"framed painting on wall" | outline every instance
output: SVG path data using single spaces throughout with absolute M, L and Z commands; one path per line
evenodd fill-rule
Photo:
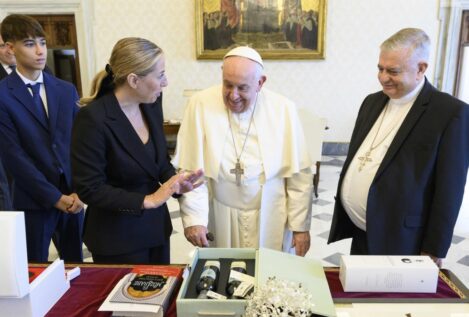
M 196 0 L 196 53 L 198 59 L 221 59 L 227 51 L 237 46 L 245 45 L 256 48 L 264 59 L 325 59 L 326 0 Z

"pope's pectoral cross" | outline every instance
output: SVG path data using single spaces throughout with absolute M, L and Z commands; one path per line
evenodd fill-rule
M 240 167 L 242 166 L 241 165 L 239 161 L 239 159 L 235 165 L 235 168 L 230 170 L 230 173 L 236 175 L 236 182 L 237 186 L 240 186 L 241 184 L 241 175 L 245 174 L 244 173 L 244 169 Z
M 358 157 L 358 160 L 360 160 L 359 167 L 358 169 L 360 173 L 367 162 L 372 162 L 372 159 L 370 157 L 371 151 L 367 151 L 364 156 Z

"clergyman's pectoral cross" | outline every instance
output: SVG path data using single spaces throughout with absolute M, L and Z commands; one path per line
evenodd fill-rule
M 372 162 L 372 159 L 370 157 L 371 151 L 367 151 L 364 156 L 358 157 L 358 160 L 360 160 L 359 167 L 358 169 L 360 173 L 367 162 Z
M 241 175 L 245 174 L 244 173 L 244 169 L 240 167 L 242 166 L 241 165 L 239 161 L 239 159 L 235 165 L 235 168 L 230 170 L 230 173 L 236 175 L 236 182 L 237 186 L 241 186 Z

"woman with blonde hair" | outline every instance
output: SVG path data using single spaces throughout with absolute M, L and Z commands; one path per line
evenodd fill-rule
M 170 163 L 163 131 L 163 115 L 160 95 L 163 88 L 168 84 L 165 72 L 165 60 L 162 50 L 152 42 L 141 38 L 130 37 L 119 40 L 114 47 L 108 64 L 94 79 L 90 97 L 83 98 L 79 101 L 83 106 L 76 118 L 73 126 L 71 151 L 73 182 L 79 195 L 88 206 L 85 217 L 84 240 L 96 263 L 143 263 L 162 264 L 169 263 L 169 240 L 172 229 L 170 216 L 165 202 L 173 195 L 180 195 L 198 186 L 203 176 L 202 170 L 192 173 L 176 174 L 174 167 Z

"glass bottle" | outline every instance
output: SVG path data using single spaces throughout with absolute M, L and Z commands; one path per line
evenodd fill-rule
M 226 293 L 228 298 L 238 298 L 234 296 L 233 295 L 233 294 L 240 283 L 241 285 L 241 281 L 236 279 L 232 277 L 231 271 L 236 271 L 245 274 L 247 273 L 246 268 L 246 263 L 243 261 L 235 261 L 237 262 L 232 262 L 230 271 L 230 275 L 227 286 L 226 287 Z
M 216 290 L 218 282 L 220 269 L 220 261 L 207 261 L 204 266 L 203 270 L 199 279 L 196 285 L 196 290 L 198 294 L 197 298 L 202 299 L 207 299 L 207 292 L 211 290 L 213 291 Z

